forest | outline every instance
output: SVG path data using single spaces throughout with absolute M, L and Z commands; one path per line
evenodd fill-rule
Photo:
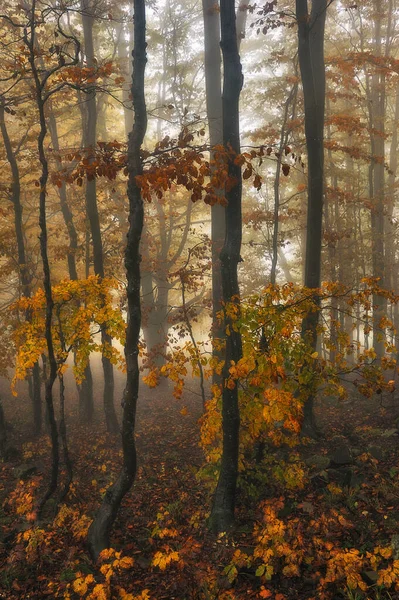
M 396 0 L 146 0 L 0 0 L 0 599 L 133 600 L 399 600 L 399 6 Z

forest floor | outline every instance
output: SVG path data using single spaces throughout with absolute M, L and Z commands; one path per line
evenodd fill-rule
M 306 471 L 306 485 L 301 489 L 286 489 L 273 482 L 267 469 L 263 473 L 263 479 L 251 479 L 251 472 L 241 479 L 238 493 L 237 526 L 229 535 L 213 536 L 206 527 L 211 498 L 209 479 L 197 476 L 205 458 L 199 445 L 201 402 L 197 395 L 184 392 L 183 401 L 175 401 L 167 385 L 153 391 L 142 387 L 137 429 L 139 467 L 134 487 L 125 499 L 112 534 L 112 547 L 134 561 L 132 566 L 110 570 L 92 564 L 85 545 L 87 526 L 107 487 L 117 474 L 121 458 L 119 440 L 104 433 L 103 422 L 91 428 L 82 427 L 73 415 L 68 422 L 69 445 L 74 468 L 73 486 L 56 519 L 51 514 L 37 527 L 33 527 L 35 499 L 49 469 L 49 442 L 46 436 L 32 440 L 28 423 L 12 422 L 13 408 L 10 403 L 4 407 L 13 427 L 9 439 L 22 455 L 0 465 L 0 599 L 12 600 L 54 598 L 115 598 L 165 600 L 193 600 L 270 598 L 276 600 L 303 600 L 323 598 L 358 600 L 365 598 L 393 600 L 399 598 L 399 592 L 377 580 L 377 568 L 364 567 L 362 557 L 378 548 L 392 547 L 392 552 L 399 559 L 399 437 L 395 417 L 399 407 L 384 407 L 380 398 L 365 401 L 354 395 L 345 403 L 323 402 L 318 404 L 317 413 L 323 435 L 320 441 L 296 449 Z M 258 568 L 263 563 L 256 555 L 265 505 L 279 508 L 269 514 L 267 525 L 277 532 L 267 547 L 273 549 L 274 574 L 269 582 Z M 334 568 L 325 561 L 327 549 L 337 562 Z M 383 551 L 379 557 L 380 569 L 386 564 Z

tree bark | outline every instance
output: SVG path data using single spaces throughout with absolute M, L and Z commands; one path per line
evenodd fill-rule
M 213 0 L 202 0 L 204 28 L 204 53 L 206 96 L 206 104 L 208 121 L 210 144 L 212 148 L 223 143 L 221 71 L 220 36 L 220 15 L 217 2 Z M 219 348 L 220 342 L 224 337 L 224 326 L 217 316 L 222 309 L 222 283 L 220 254 L 225 238 L 225 208 L 220 204 L 215 204 L 211 209 L 211 236 L 212 258 L 212 326 L 213 356 L 219 360 L 223 360 L 223 350 Z M 213 383 L 221 383 L 221 378 L 215 373 L 213 377 Z M 211 149 L 211 159 L 214 155 Z
M 372 246 L 372 259 L 373 277 L 378 278 L 378 283 L 381 288 L 385 288 L 385 257 L 384 240 L 385 220 L 384 215 L 385 181 L 385 75 L 376 65 L 375 71 L 371 78 L 371 94 L 369 100 L 369 110 L 370 120 L 372 161 L 370 165 L 371 187 L 372 195 L 370 199 L 372 203 L 371 216 Z M 386 300 L 376 292 L 373 296 L 373 345 L 378 359 L 381 359 L 385 352 L 385 331 L 380 326 L 380 320 L 386 313 L 387 307 Z M 374 20 L 375 25 L 374 32 L 374 54 L 377 59 L 382 55 L 382 0 L 374 0 L 375 13 Z
M 31 298 L 31 276 L 28 268 L 23 229 L 23 207 L 21 201 L 21 195 L 20 176 L 18 164 L 8 132 L 5 120 L 5 109 L 4 102 L 0 98 L 0 128 L 8 161 L 11 169 L 12 178 L 11 189 L 11 200 L 14 210 L 14 223 L 17 245 L 17 249 L 19 270 L 19 274 L 21 285 L 21 295 Z M 31 383 L 29 386 L 29 391 L 32 404 L 34 434 L 40 435 L 42 424 L 42 407 L 41 396 L 40 369 L 37 362 L 32 369 Z M 27 322 L 31 317 L 29 309 L 26 313 Z
M 52 295 L 50 268 L 48 254 L 48 241 L 46 211 L 47 184 L 49 175 L 48 164 L 44 146 L 44 142 L 47 132 L 45 113 L 45 92 L 46 78 L 41 79 L 39 72 L 36 66 L 35 39 L 36 31 L 35 0 L 33 0 L 29 28 L 25 29 L 23 38 L 29 53 L 29 61 L 34 81 L 35 99 L 39 115 L 39 122 L 40 128 L 37 143 L 39 160 L 41 167 L 41 174 L 39 180 L 39 207 L 40 249 L 43 267 L 43 284 L 46 302 L 45 321 L 45 336 L 47 348 L 49 371 L 45 387 L 45 393 L 46 409 L 50 432 L 52 451 L 52 461 L 50 479 L 47 490 L 40 502 L 38 509 L 39 516 L 47 501 L 54 493 L 57 487 L 59 466 L 59 446 L 57 425 L 55 417 L 52 390 L 57 374 L 57 364 L 53 346 L 52 325 L 54 303 Z
M 236 488 L 238 472 L 239 434 L 240 420 L 237 385 L 232 389 L 226 386 L 231 361 L 238 362 L 242 356 L 242 347 L 241 334 L 232 327 L 231 319 L 226 312 L 224 321 L 225 332 L 230 325 L 230 335 L 225 334 L 225 362 L 223 370 L 222 420 L 223 436 L 223 448 L 221 466 L 210 518 L 210 528 L 216 532 L 226 531 L 233 525 L 236 496 Z M 237 43 L 234 0 L 221 0 L 221 43 L 224 70 L 223 91 L 223 142 L 226 150 L 233 150 L 236 155 L 240 152 L 239 115 L 239 100 L 243 82 L 242 71 Z M 225 212 L 226 233 L 224 245 L 220 255 L 223 298 L 223 303 L 235 303 L 239 309 L 240 295 L 238 281 L 238 264 L 241 259 L 240 255 L 242 234 L 242 224 L 241 201 L 242 189 L 241 168 L 234 163 L 234 158 L 230 157 L 228 164 L 229 179 L 234 183 L 226 193 L 227 205 Z
M 325 80 L 324 45 L 324 35 L 327 4 L 327 0 L 313 0 L 310 15 L 308 11 L 308 0 L 296 0 L 296 14 L 298 25 L 298 52 L 305 107 L 305 132 L 308 160 L 308 193 L 307 226 L 304 281 L 306 287 L 317 290 L 320 286 L 321 280 L 322 218 L 323 212 L 324 178 L 324 144 Z M 308 312 L 302 323 L 302 334 L 309 342 L 313 350 L 316 350 L 317 340 L 318 310 Z M 308 435 L 314 435 L 316 431 L 313 409 L 313 391 L 309 389 L 309 395 L 304 405 L 304 414 L 302 426 L 302 433 Z M 318 307 L 320 302 L 316 293 L 314 301 Z
M 103 249 L 99 216 L 97 203 L 96 180 L 93 176 L 88 176 L 86 180 L 86 209 L 91 232 L 93 252 L 94 272 L 101 278 L 105 278 Z M 104 385 L 103 400 L 107 431 L 114 434 L 120 431 L 114 405 L 114 373 L 112 364 L 107 356 L 103 352 L 102 362 L 104 377 Z M 84 145 L 90 161 L 94 160 L 94 151 L 96 143 L 96 124 L 97 118 L 96 91 L 94 86 L 87 90 L 86 103 L 86 119 L 84 137 Z M 86 60 L 88 68 L 94 68 L 96 64 L 94 53 L 93 34 L 93 6 L 89 0 L 81 0 L 82 19 Z M 106 331 L 106 326 L 102 326 L 101 331 L 102 346 L 112 346 L 112 339 Z
M 147 117 L 144 88 L 145 67 L 147 62 L 146 49 L 145 0 L 134 0 L 134 40 L 132 93 L 134 109 L 134 125 L 128 141 L 128 184 L 127 193 L 129 201 L 129 227 L 125 257 L 125 263 L 127 279 L 128 321 L 126 335 L 125 352 L 127 367 L 127 378 L 124 394 L 122 432 L 123 466 L 120 474 L 115 484 L 107 490 L 102 504 L 89 530 L 88 539 L 91 554 L 95 560 L 101 551 L 109 545 L 109 536 L 121 502 L 123 498 L 133 484 L 137 470 L 135 440 L 134 435 L 137 403 L 140 377 L 138 361 L 139 347 L 138 347 L 141 322 L 140 273 L 140 242 L 142 233 L 144 216 L 141 191 L 136 179 L 142 172 L 141 148 L 147 128 Z
M 67 198 L 67 191 L 65 181 L 61 181 L 61 186 L 59 189 L 59 194 L 61 211 L 68 234 L 69 240 L 69 248 L 67 256 L 68 270 L 70 279 L 76 281 L 78 278 L 78 274 L 76 262 L 76 254 L 78 246 L 78 237 L 73 218 L 73 214 L 69 206 Z M 82 421 L 88 423 L 92 422 L 94 414 L 93 383 L 90 364 L 90 361 L 85 370 L 85 376 L 82 384 L 77 384 L 78 395 L 79 399 L 79 411 Z M 58 157 L 60 152 L 57 122 L 53 112 L 52 107 L 48 111 L 48 127 L 51 138 L 53 149 Z M 62 166 L 61 161 L 57 157 L 56 164 L 57 169 L 61 172 Z

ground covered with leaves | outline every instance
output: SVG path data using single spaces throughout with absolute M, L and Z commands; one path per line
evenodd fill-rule
M 112 536 L 112 549 L 104 551 L 98 564 L 92 564 L 86 545 L 87 528 L 103 494 L 118 472 L 121 459 L 119 439 L 105 434 L 102 422 L 89 429 L 79 425 L 76 417 L 70 416 L 68 430 L 75 480 L 63 505 L 50 504 L 42 523 L 35 523 L 34 507 L 49 468 L 50 446 L 46 436 L 31 440 L 28 424 L 14 423 L 10 435 L 15 454 L 0 466 L 1 526 L 0 549 L 0 598 L 11 600 L 48 598 L 149 600 L 270 598 L 274 600 L 315 599 L 399 599 L 399 439 L 394 398 L 364 400 L 351 393 L 346 403 L 321 400 L 316 413 L 323 432 L 321 439 L 288 452 L 283 448 L 256 447 L 253 459 L 254 468 L 240 475 L 236 530 L 214 537 L 206 527 L 215 479 L 210 468 L 204 468 L 204 457 L 199 445 L 201 405 L 200 397 L 186 391 L 180 401 L 174 400 L 166 382 L 159 389 L 143 391 L 140 404 L 137 438 L 140 465 L 135 485 L 125 500 Z M 4 405 L 8 414 L 14 414 L 11 405 Z

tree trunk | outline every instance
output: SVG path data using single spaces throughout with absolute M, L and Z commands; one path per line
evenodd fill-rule
M 238 400 L 238 388 L 229 389 L 226 384 L 228 378 L 231 361 L 239 361 L 242 356 L 242 347 L 241 334 L 232 327 L 231 319 L 226 312 L 224 324 L 226 329 L 230 324 L 230 335 L 225 335 L 226 350 L 223 377 L 222 415 L 223 423 L 223 451 L 219 476 L 210 518 L 210 528 L 216 532 L 227 531 L 234 522 L 234 516 L 238 470 L 239 436 L 240 418 Z M 239 118 L 239 99 L 243 82 L 242 71 L 237 43 L 234 0 L 221 0 L 221 45 L 223 56 L 224 75 L 223 88 L 223 142 L 226 149 L 231 147 L 237 155 L 240 151 Z M 239 304 L 238 265 L 240 258 L 242 231 L 241 196 L 242 190 L 241 168 L 230 158 L 228 165 L 229 179 L 235 181 L 230 190 L 226 192 L 227 206 L 225 210 L 226 226 L 225 242 L 220 255 L 222 280 L 223 302 Z
M 35 99 L 39 115 L 40 128 L 37 143 L 39 159 L 41 167 L 39 201 L 40 249 L 43 267 L 43 284 L 46 302 L 45 321 L 45 336 L 47 348 L 49 371 L 45 387 L 45 396 L 47 416 L 49 424 L 52 450 L 52 464 L 49 484 L 47 490 L 39 504 L 38 511 L 39 517 L 47 501 L 54 493 L 57 487 L 59 467 L 59 446 L 57 425 L 55 417 L 52 390 L 57 374 L 57 364 L 53 346 L 52 325 L 54 303 L 52 295 L 50 268 L 48 254 L 48 236 L 47 231 L 46 208 L 47 183 L 49 174 L 48 163 L 44 147 L 44 142 L 47 132 L 45 113 L 45 77 L 41 80 L 36 64 L 35 40 L 36 28 L 35 4 L 33 3 L 29 30 L 25 28 L 23 38 L 29 52 L 29 62 L 31 67 L 35 89 Z
M 371 167 L 372 187 L 372 194 L 371 198 L 372 204 L 371 214 L 372 236 L 372 258 L 373 276 L 379 279 L 379 286 L 385 288 L 384 236 L 385 154 L 385 75 L 375 66 L 375 72 L 371 79 L 370 115 L 372 159 Z M 380 326 L 380 320 L 386 313 L 386 300 L 376 292 L 373 296 L 373 344 L 378 360 L 385 354 L 385 332 Z M 382 5 L 381 0 L 375 0 L 375 6 L 374 53 L 377 58 L 381 56 L 382 38 Z
M 31 298 L 31 277 L 28 269 L 23 230 L 23 207 L 21 203 L 21 196 L 20 177 L 18 163 L 12 148 L 5 120 L 5 108 L 3 103 L 0 103 L 0 128 L 2 135 L 7 157 L 11 170 L 12 175 L 11 192 L 11 200 L 14 210 L 14 223 L 17 245 L 19 271 L 19 275 L 21 284 L 21 295 Z M 34 432 L 37 436 L 41 433 L 42 420 L 42 410 L 40 376 L 40 369 L 38 363 L 33 366 L 29 390 L 32 406 Z M 27 322 L 31 317 L 29 309 L 26 313 Z
M 96 180 L 94 176 L 88 176 L 86 180 L 86 209 L 91 231 L 93 253 L 94 271 L 100 278 L 104 278 L 104 262 L 100 223 L 97 203 Z M 112 364 L 107 356 L 103 354 L 102 361 L 104 380 L 104 387 L 103 400 L 107 431 L 114 434 L 120 431 L 114 405 L 114 373 Z M 97 118 L 96 95 L 95 86 L 87 90 L 86 106 L 87 110 L 86 129 L 84 137 L 84 145 L 87 152 L 89 161 L 94 161 L 94 150 L 96 143 L 96 124 Z M 93 35 L 93 7 L 90 0 L 81 0 L 82 20 L 84 34 L 85 54 L 88 68 L 94 68 L 96 63 L 94 54 Z M 106 331 L 106 326 L 102 326 L 101 331 L 102 346 L 112 346 L 112 339 Z
M 76 254 L 78 246 L 78 237 L 71 210 L 68 204 L 66 184 L 65 181 L 61 181 L 61 186 L 59 190 L 60 206 L 69 239 L 69 248 L 67 256 L 67 260 L 69 276 L 71 280 L 78 280 L 78 275 L 76 261 Z M 90 363 L 90 361 L 85 370 L 85 377 L 82 384 L 77 384 L 78 395 L 79 399 L 79 413 L 83 422 L 88 423 L 92 422 L 94 413 L 93 384 Z M 48 126 L 53 148 L 58 157 L 60 152 L 57 122 L 51 106 L 48 112 Z M 56 164 L 57 169 L 61 172 L 62 164 L 58 158 Z
M 223 144 L 222 119 L 221 63 L 220 46 L 220 20 L 218 3 L 213 0 L 202 0 L 204 28 L 204 53 L 206 96 L 206 102 L 210 143 L 211 148 Z M 225 238 L 225 208 L 220 204 L 215 204 L 211 209 L 211 234 L 212 256 L 212 338 L 217 344 L 213 343 L 213 354 L 219 361 L 223 360 L 223 350 L 219 348 L 217 341 L 224 339 L 224 328 L 217 316 L 222 309 L 222 283 L 220 254 Z M 221 378 L 215 374 L 213 383 L 221 383 Z M 211 150 L 211 160 L 213 155 Z
M 312 0 L 312 6 L 310 16 L 308 10 L 308 0 L 296 0 L 296 15 L 298 23 L 298 51 L 305 106 L 305 132 L 308 160 L 308 203 L 304 285 L 311 289 L 319 289 L 321 281 L 322 216 L 323 212 L 324 172 L 324 148 L 323 144 L 324 128 L 325 90 L 324 37 L 325 22 L 327 6 L 327 0 Z M 313 349 L 316 350 L 317 338 L 318 311 L 311 311 L 305 317 L 302 324 L 302 334 L 308 341 Z M 304 405 L 304 414 L 302 428 L 302 433 L 308 435 L 314 435 L 316 431 L 313 410 L 313 390 L 309 390 L 309 395 Z M 315 304 L 320 305 L 317 293 L 314 298 Z
M 109 545 L 109 536 L 121 502 L 133 483 L 137 469 L 135 440 L 134 436 L 136 412 L 140 377 L 138 361 L 141 319 L 140 280 L 140 242 L 142 233 L 144 213 L 141 191 L 135 178 L 143 173 L 140 152 L 147 126 L 147 118 L 144 89 L 145 66 L 147 61 L 146 52 L 145 0 L 134 0 L 134 40 L 132 93 L 134 109 L 134 125 L 128 141 L 128 186 L 127 193 L 129 201 L 129 227 L 125 257 L 127 280 L 128 322 L 126 334 L 125 353 L 127 365 L 127 377 L 124 395 L 122 431 L 123 465 L 121 472 L 115 484 L 107 490 L 102 504 L 89 530 L 88 539 L 91 554 L 95 560 L 101 551 Z

